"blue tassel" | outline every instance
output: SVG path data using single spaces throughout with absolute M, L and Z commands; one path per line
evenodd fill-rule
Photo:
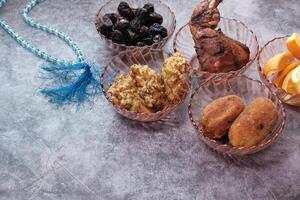
M 41 93 L 48 97 L 50 102 L 58 105 L 62 105 L 66 104 L 75 103 L 79 106 L 84 102 L 101 93 L 99 78 L 100 72 L 96 69 L 85 63 L 78 63 L 73 65 L 67 66 L 52 66 L 42 67 L 43 70 L 47 72 L 47 76 L 42 78 L 51 81 L 50 84 L 51 85 L 57 84 L 61 86 L 55 87 L 48 87 L 41 90 Z

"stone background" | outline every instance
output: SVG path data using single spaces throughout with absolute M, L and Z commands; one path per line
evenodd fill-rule
M 87 200 L 94 199 L 113 200 L 170 199 L 174 200 L 209 199 L 237 200 L 242 199 L 265 199 L 292 200 L 300 199 L 300 136 L 299 109 L 287 107 L 288 114 L 287 125 L 282 136 L 277 143 L 264 151 L 240 160 L 229 159 L 212 151 L 201 141 L 187 119 L 186 105 L 180 109 L 181 116 L 176 124 L 170 123 L 157 128 L 135 123 L 116 114 L 103 97 L 99 97 L 93 106 L 79 110 L 69 107 L 57 109 L 37 92 L 42 82 L 37 78 L 40 66 L 45 63 L 20 47 L 0 28 L 0 200 L 34 199 L 41 200 L 59 199 L 64 200 Z M 105 0 L 49 0 L 32 11 L 31 16 L 38 21 L 47 23 L 69 34 L 78 44 L 90 61 L 106 63 L 112 54 L 104 46 L 94 27 L 94 16 Z M 300 31 L 300 0 L 225 0 L 221 7 L 222 15 L 243 21 L 256 33 L 261 45 L 274 37 Z M 22 21 L 20 11 L 28 1 L 22 0 L 8 0 L 7 6 L 0 9 L 0 16 L 6 20 L 26 38 L 35 45 L 60 58 L 74 59 L 73 53 L 63 42 L 40 31 L 33 30 Z M 177 30 L 187 22 L 192 10 L 199 1 L 165 0 L 177 16 Z M 252 77 L 258 78 L 255 66 L 246 72 Z M 171 49 L 171 40 L 165 48 Z

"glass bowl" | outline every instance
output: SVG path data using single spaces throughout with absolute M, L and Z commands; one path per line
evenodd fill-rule
M 171 55 L 166 53 L 160 49 L 139 48 L 134 50 L 121 51 L 118 55 L 114 56 L 111 60 L 106 66 L 100 78 L 100 81 L 103 93 L 107 100 L 108 100 L 118 113 L 130 119 L 145 122 L 157 121 L 165 117 L 176 110 L 183 102 L 188 94 L 185 95 L 181 100 L 181 101 L 175 104 L 171 104 L 163 110 L 155 113 L 141 113 L 130 111 L 123 109 L 116 105 L 112 102 L 110 94 L 108 92 L 109 88 L 117 77 L 122 74 L 128 74 L 131 65 L 138 64 L 147 65 L 153 69 L 159 74 L 164 60 Z M 191 89 L 191 82 L 190 78 L 187 72 L 187 83 Z
M 286 40 L 288 39 L 289 35 L 281 37 L 277 38 L 276 38 L 266 43 L 262 49 L 261 50 L 259 54 L 257 62 L 257 66 L 261 80 L 273 90 L 276 91 L 279 97 L 284 103 L 295 106 L 300 106 L 300 94 L 290 94 L 288 93 L 284 90 L 275 86 L 275 84 L 273 84 L 273 79 L 277 76 L 272 76 L 268 78 L 264 75 L 263 70 L 264 67 L 269 60 L 269 59 L 278 54 L 289 50 L 287 49 L 286 44 Z
M 223 153 L 227 155 L 240 156 L 248 154 L 252 154 L 262 150 L 274 143 L 282 133 L 285 125 L 285 120 L 286 116 L 284 107 L 277 95 L 262 83 L 260 81 L 254 80 L 243 75 L 227 78 L 219 81 L 215 78 L 209 80 L 204 83 L 196 89 L 192 95 L 189 105 L 189 116 L 192 124 L 198 132 L 202 140 L 209 146 L 215 150 L 219 152 Z M 248 148 L 242 147 L 234 147 L 228 143 L 223 144 L 216 140 L 204 136 L 202 127 L 199 123 L 201 118 L 201 111 L 209 104 L 214 100 L 221 97 L 234 94 L 240 96 L 244 101 L 246 105 L 247 105 L 257 97 L 266 97 L 270 99 L 275 105 L 277 109 L 278 113 L 278 118 L 275 126 L 270 134 L 262 141 L 258 144 L 254 146 Z
M 155 11 L 156 12 L 163 16 L 163 21 L 162 25 L 166 28 L 168 32 L 168 36 L 162 39 L 159 43 L 155 43 L 151 45 L 149 45 L 144 47 L 157 48 L 162 48 L 166 43 L 172 35 L 176 27 L 176 19 L 174 14 L 168 6 L 159 0 L 126 0 L 126 1 L 131 7 L 135 8 L 139 7 L 143 7 L 143 5 L 147 3 L 151 3 L 154 5 Z M 108 13 L 116 13 L 119 3 L 124 0 L 111 0 L 101 7 L 96 16 L 96 20 L 95 25 L 96 25 L 96 29 L 101 37 L 105 42 L 108 47 L 112 50 L 116 52 L 126 50 L 131 50 L 135 48 L 139 48 L 136 46 L 128 46 L 124 44 L 119 44 L 114 42 L 110 39 L 109 39 L 98 31 L 101 24 L 102 16 L 103 16 Z
M 251 30 L 243 23 L 237 20 L 233 19 L 224 18 L 222 17 L 220 22 L 218 26 L 222 31 L 225 35 L 240 42 L 244 44 L 249 48 L 250 52 L 250 58 L 248 63 L 240 69 L 235 71 L 231 71 L 226 73 L 211 73 L 200 70 L 200 66 L 197 58 L 194 46 L 194 41 L 191 33 L 188 24 L 187 24 L 180 28 L 178 32 L 176 33 L 173 45 L 174 51 L 178 51 L 182 53 L 183 57 L 190 61 L 192 67 L 192 71 L 191 73 L 193 77 L 197 77 L 203 81 L 209 78 L 218 77 L 220 78 L 225 77 L 235 76 L 244 73 L 247 68 L 251 66 L 251 65 L 255 60 L 258 54 L 259 49 L 259 45 L 256 37 L 252 30 Z

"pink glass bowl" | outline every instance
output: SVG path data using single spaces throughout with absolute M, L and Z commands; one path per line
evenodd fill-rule
M 269 60 L 269 59 L 278 54 L 284 52 L 288 51 L 287 47 L 286 46 L 286 40 L 287 40 L 289 36 L 284 36 L 282 37 L 276 38 L 270 41 L 261 49 L 257 62 L 257 66 L 261 80 L 273 90 L 276 91 L 279 97 L 284 103 L 295 106 L 300 106 L 300 94 L 290 94 L 288 93 L 284 90 L 275 86 L 275 84 L 273 84 L 273 79 L 277 76 L 272 76 L 268 78 L 264 75 L 263 70 L 264 67 Z
M 285 120 L 286 116 L 284 107 L 277 95 L 262 83 L 242 75 L 224 79 L 221 81 L 219 81 L 215 78 L 209 80 L 204 83 L 197 89 L 193 92 L 189 105 L 189 116 L 192 124 L 198 132 L 202 140 L 209 146 L 219 152 L 229 155 L 242 156 L 242 155 L 251 154 L 262 150 L 266 148 L 276 141 L 283 132 L 285 124 Z M 211 139 L 205 136 L 204 136 L 202 127 L 199 123 L 201 118 L 201 111 L 209 104 L 216 99 L 227 95 L 231 95 L 234 94 L 240 96 L 244 101 L 246 105 L 247 105 L 257 97 L 266 97 L 270 99 L 275 105 L 277 109 L 278 113 L 278 118 L 276 124 L 271 133 L 262 141 L 258 144 L 249 148 L 241 147 L 234 147 L 228 143 L 224 144 L 216 140 Z
M 143 7 L 143 5 L 147 3 L 151 3 L 154 5 L 155 11 L 156 12 L 163 16 L 163 21 L 162 25 L 166 28 L 168 32 L 168 36 L 162 39 L 159 43 L 155 43 L 151 45 L 146 46 L 148 47 L 155 48 L 159 48 L 159 49 L 163 47 L 172 35 L 175 29 L 176 25 L 176 21 L 174 13 L 171 10 L 167 5 L 163 3 L 159 0 L 126 0 L 126 1 L 130 6 L 134 8 Z M 98 27 L 100 27 L 101 23 L 102 16 L 103 16 L 108 13 L 116 13 L 119 3 L 124 0 L 111 0 L 101 7 L 96 16 L 96 20 L 95 25 L 96 25 L 96 29 L 99 30 Z M 116 52 L 122 51 L 125 50 L 131 50 L 135 48 L 139 48 L 136 46 L 128 46 L 124 44 L 121 44 L 115 43 L 110 39 L 109 39 L 98 31 L 99 34 L 109 48 Z
M 118 113 L 130 119 L 144 122 L 157 121 L 165 117 L 176 110 L 182 103 L 185 99 L 188 94 L 182 98 L 182 99 L 179 103 L 169 105 L 166 109 L 155 113 L 140 113 L 126 110 L 121 108 L 117 105 L 113 104 L 110 94 L 108 92 L 109 88 L 117 77 L 122 74 L 128 75 L 130 67 L 134 64 L 138 64 L 147 65 L 153 69 L 158 73 L 160 73 L 162 65 L 165 59 L 169 57 L 170 55 L 159 49 L 139 48 L 138 49 L 125 51 L 120 52 L 118 55 L 114 56 L 110 62 L 106 66 L 100 78 L 103 93 L 106 98 L 112 105 Z M 191 81 L 187 73 L 187 82 L 190 89 L 191 85 Z
M 218 28 L 221 28 L 222 32 L 229 37 L 238 41 L 239 41 L 249 47 L 250 53 L 250 58 L 248 63 L 240 69 L 235 71 L 231 71 L 226 73 L 212 73 L 206 72 L 201 70 L 196 54 L 194 46 L 195 46 L 189 26 L 187 24 L 180 28 L 178 32 L 176 33 L 173 45 L 174 51 L 180 51 L 185 58 L 190 61 L 192 67 L 192 71 L 191 73 L 193 77 L 197 77 L 203 81 L 209 78 L 218 77 L 220 78 L 234 76 L 244 73 L 247 68 L 250 67 L 255 60 L 258 54 L 259 48 L 258 42 L 256 37 L 252 30 L 249 29 L 246 25 L 239 21 L 234 19 L 221 18 Z

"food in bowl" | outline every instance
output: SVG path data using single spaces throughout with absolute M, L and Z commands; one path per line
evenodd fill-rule
M 155 12 L 154 4 L 149 3 L 145 4 L 142 8 L 131 8 L 127 2 L 122 1 L 118 6 L 116 13 L 107 13 L 102 17 L 97 15 L 97 22 L 96 24 L 98 32 L 102 34 L 107 38 L 118 44 L 124 44 L 130 46 L 142 46 L 151 45 L 155 43 L 159 43 L 162 39 L 168 36 L 168 32 L 166 28 L 162 25 L 163 21 L 163 17 L 159 13 Z
M 220 20 L 220 13 L 217 7 L 220 4 L 221 0 L 204 0 L 194 9 L 189 25 L 195 45 L 196 54 L 202 71 L 213 73 L 228 72 L 238 70 L 247 64 L 250 58 L 250 51 L 248 47 L 242 43 L 231 38 L 225 35 L 220 29 L 216 29 Z
M 179 102 L 186 94 L 189 89 L 189 85 L 187 83 L 187 74 L 189 67 L 187 60 L 183 58 L 181 54 L 177 52 L 172 56 L 168 58 L 164 61 L 161 74 L 163 79 L 165 88 L 165 92 L 167 96 L 169 102 L 174 104 L 175 103 Z
M 180 53 L 176 53 L 164 61 L 161 71 L 161 74 L 157 74 L 153 69 L 146 65 L 139 65 L 135 64 L 130 67 L 130 71 L 128 75 L 121 75 L 114 80 L 108 91 L 111 96 L 111 99 L 114 104 L 123 109 L 140 113 L 153 113 L 164 110 L 171 104 L 176 103 L 184 98 L 189 91 L 189 87 L 187 79 L 187 73 L 189 65 L 187 61 L 183 59 Z
M 140 112 L 156 112 L 163 109 L 165 107 L 164 103 L 165 101 L 164 99 L 165 97 L 163 93 L 163 83 L 161 78 L 150 68 L 146 65 L 133 65 L 130 69 L 130 74 L 127 76 L 122 75 L 118 77 L 112 85 L 109 90 L 111 97 L 112 102 L 120 107 L 131 111 Z
M 262 141 L 273 129 L 276 123 L 278 114 L 275 106 L 273 102 L 266 98 L 262 97 L 257 98 L 254 100 L 246 107 L 242 99 L 235 95 L 231 95 L 223 97 L 217 99 L 205 107 L 201 114 L 200 126 L 201 124 L 205 136 L 211 139 L 220 140 L 226 138 L 231 145 L 237 147 L 250 147 L 255 145 Z
M 288 38 L 287 43 L 287 47 L 293 56 L 299 60 L 300 60 L 300 35 L 296 33 L 294 33 Z
M 263 74 L 268 78 L 272 80 L 276 87 L 281 88 L 290 94 L 300 94 L 300 34 L 294 33 L 287 39 L 286 44 L 288 51 L 280 53 L 269 59 L 269 60 L 266 64 L 263 69 Z
M 233 122 L 239 115 L 244 109 L 245 105 L 241 98 L 235 95 L 227 95 L 229 96 L 222 97 L 215 100 L 210 104 L 203 109 L 201 116 L 202 114 L 201 122 L 200 122 L 203 128 L 205 136 L 207 136 L 210 138 L 215 139 L 219 139 L 226 135 L 229 129 Z
M 238 117 L 233 123 L 230 128 L 228 135 L 231 145 L 241 147 L 250 147 L 255 145 L 262 141 L 268 134 L 268 133 L 272 131 L 276 123 L 278 114 L 275 106 L 272 101 L 266 98 L 260 97 L 250 103 L 245 109 Z

